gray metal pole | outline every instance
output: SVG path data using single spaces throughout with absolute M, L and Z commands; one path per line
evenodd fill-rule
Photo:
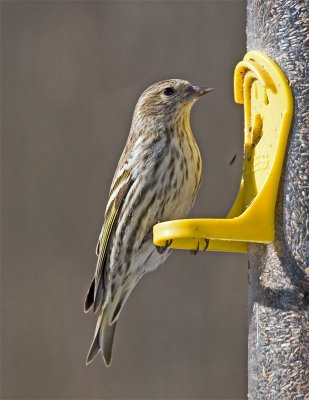
M 247 50 L 260 50 L 273 59 L 282 69 L 290 82 L 293 93 L 295 110 L 278 197 L 276 212 L 276 228 L 275 241 L 269 245 L 249 245 L 249 315 L 248 368 L 249 400 L 283 399 L 309 399 L 309 114 L 308 110 L 309 96 L 308 68 L 309 24 L 309 0 L 248 0 L 247 27 Z

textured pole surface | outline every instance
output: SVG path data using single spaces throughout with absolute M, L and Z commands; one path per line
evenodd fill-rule
M 275 241 L 269 245 L 251 245 L 249 249 L 249 338 L 248 347 L 249 399 L 259 400 L 274 399 L 309 399 L 309 174 L 309 122 L 308 103 L 309 91 L 308 76 L 309 14 L 309 2 L 305 0 L 248 0 L 247 29 L 247 50 L 260 50 L 273 59 L 284 72 L 290 83 L 294 99 L 294 116 L 278 196 L 276 212 L 276 228 Z

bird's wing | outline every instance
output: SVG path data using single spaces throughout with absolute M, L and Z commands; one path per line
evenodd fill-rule
M 95 312 L 101 302 L 103 294 L 103 281 L 104 269 L 108 247 L 113 229 L 121 207 L 132 183 L 131 175 L 129 170 L 125 169 L 119 177 L 113 181 L 109 196 L 110 199 L 108 203 L 103 226 L 96 249 L 96 252 L 98 256 L 97 264 L 95 274 L 92 282 L 87 294 L 84 307 L 86 312 L 93 306 Z

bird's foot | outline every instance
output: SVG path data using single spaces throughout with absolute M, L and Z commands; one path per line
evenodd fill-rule
M 197 255 L 199 251 L 199 240 L 197 246 L 196 250 L 190 250 L 191 255 Z
M 208 249 L 209 243 L 210 242 L 208 238 L 207 240 L 205 237 L 204 241 L 205 239 L 205 246 L 203 250 L 204 251 L 206 251 Z
M 173 240 L 166 240 L 165 245 L 166 246 L 155 246 L 159 254 L 164 254 L 168 248 L 169 248 L 172 243 Z
M 190 250 L 190 253 L 193 255 L 199 254 L 198 253 L 200 249 L 199 245 L 199 241 L 198 240 L 198 244 L 196 249 L 194 250 Z M 204 239 L 205 241 L 205 246 L 203 250 L 204 251 L 206 251 L 209 245 L 209 239 Z

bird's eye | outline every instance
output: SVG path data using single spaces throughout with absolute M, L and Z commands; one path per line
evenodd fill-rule
M 163 95 L 170 96 L 175 93 L 175 90 L 171 87 L 167 87 L 169 88 L 165 88 L 163 92 L 165 94 Z

